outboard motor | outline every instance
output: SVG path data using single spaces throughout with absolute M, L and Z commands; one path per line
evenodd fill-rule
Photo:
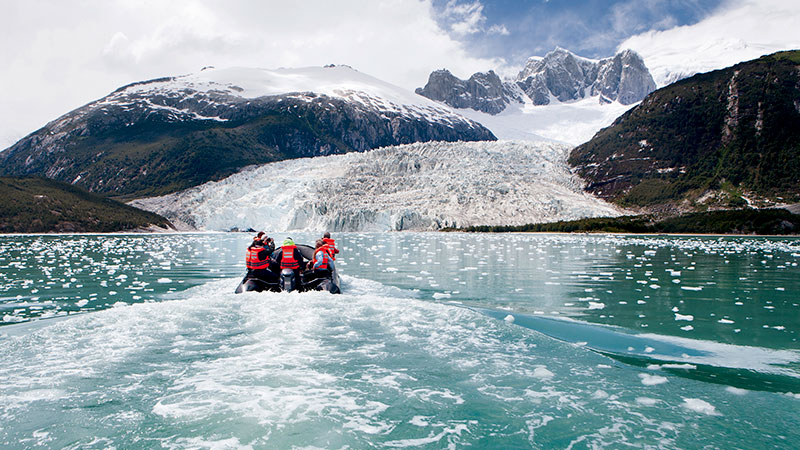
M 280 280 L 281 289 L 286 292 L 290 292 L 299 289 L 298 282 L 296 276 L 295 271 L 287 268 L 282 270 Z

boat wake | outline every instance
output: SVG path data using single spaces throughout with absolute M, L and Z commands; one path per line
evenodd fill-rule
M 474 308 L 479 312 L 500 320 L 506 320 L 557 339 L 586 347 L 586 348 L 624 363 L 661 371 L 674 375 L 733 387 L 739 389 L 800 393 L 800 350 L 778 350 L 647 333 L 636 334 L 623 328 L 588 323 L 570 319 L 520 314 L 509 315 L 508 311 L 502 311 Z
M 64 448 L 124 447 L 205 448 L 252 448 L 479 447 L 483 448 L 645 446 L 652 448 L 698 447 L 719 440 L 722 432 L 733 447 L 758 439 L 773 445 L 800 423 L 791 417 L 771 435 L 756 427 L 730 427 L 722 431 L 704 417 L 731 415 L 748 408 L 793 410 L 797 397 L 754 391 L 726 391 L 683 377 L 668 377 L 671 372 L 690 370 L 653 362 L 642 368 L 614 362 L 629 344 L 654 358 L 681 351 L 691 351 L 690 358 L 710 357 L 714 351 L 649 337 L 585 331 L 585 325 L 516 316 L 513 324 L 496 314 L 417 298 L 417 292 L 343 275 L 341 296 L 325 292 L 233 294 L 238 278 L 219 279 L 172 294 L 165 301 L 132 304 L 34 324 L 21 324 L 25 331 L 13 332 L 17 325 L 5 326 L 0 341 L 0 415 L 5 423 L 0 445 L 6 449 L 41 446 Z M 568 332 L 588 342 L 583 346 L 561 341 Z M 794 354 L 769 354 L 788 362 Z M 546 334 L 544 323 L 560 331 Z

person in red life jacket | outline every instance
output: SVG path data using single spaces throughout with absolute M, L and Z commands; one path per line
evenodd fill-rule
M 308 270 L 305 275 L 305 282 L 309 282 L 315 279 L 322 278 L 330 278 L 334 267 L 334 261 L 329 253 L 329 249 L 322 239 L 318 239 L 315 244 L 315 251 L 312 260 L 308 262 Z
M 305 268 L 305 260 L 301 253 L 297 248 L 293 240 L 289 237 L 283 241 L 281 248 L 276 250 L 273 254 L 272 260 L 279 266 L 278 272 L 284 269 L 291 269 L 295 271 L 296 280 L 301 280 L 301 270 Z
M 324 243 L 328 248 L 328 253 L 334 261 L 336 259 L 335 256 L 339 251 L 335 246 L 335 240 L 330 238 L 330 232 L 325 232 L 322 239 Z
M 270 282 L 277 282 L 277 275 L 269 270 L 270 261 L 270 257 L 274 249 L 274 244 L 272 240 L 262 232 L 259 232 L 247 249 L 246 257 L 247 277 Z

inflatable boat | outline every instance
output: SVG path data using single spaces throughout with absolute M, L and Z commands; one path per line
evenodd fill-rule
M 303 273 L 299 281 L 294 271 L 290 269 L 281 270 L 279 265 L 275 258 L 282 249 L 278 248 L 273 253 L 270 259 L 269 269 L 265 271 L 258 277 L 247 274 L 236 288 L 235 293 L 239 293 L 251 291 L 259 292 L 268 291 L 279 292 L 284 291 L 288 292 L 295 291 L 327 291 L 334 294 L 340 293 L 340 281 L 335 263 L 329 277 L 307 279 L 307 273 Z M 314 248 L 307 245 L 297 244 L 297 248 L 306 260 L 313 260 Z

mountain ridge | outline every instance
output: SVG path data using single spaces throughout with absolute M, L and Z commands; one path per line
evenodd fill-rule
M 383 146 L 431 140 L 495 140 L 494 135 L 480 124 L 465 118 L 434 102 L 343 66 L 321 68 L 281 69 L 209 69 L 193 74 L 131 83 L 98 100 L 65 114 L 0 153 L 0 174 L 15 176 L 42 176 L 80 185 L 92 191 L 127 197 L 168 193 L 227 176 L 246 166 L 290 158 L 361 151 Z
M 565 49 L 558 47 L 543 57 L 531 57 L 515 78 L 503 81 L 492 71 L 475 73 L 467 80 L 461 80 L 445 69 L 432 72 L 426 85 L 416 89 L 417 93 L 455 108 L 468 108 L 495 115 L 505 110 L 510 104 L 530 102 L 534 105 L 548 105 L 554 101 L 568 102 L 597 96 L 600 103 L 618 102 L 624 105 L 632 105 L 657 88 L 641 57 L 633 50 L 624 50 L 611 57 L 595 60 L 579 56 Z

